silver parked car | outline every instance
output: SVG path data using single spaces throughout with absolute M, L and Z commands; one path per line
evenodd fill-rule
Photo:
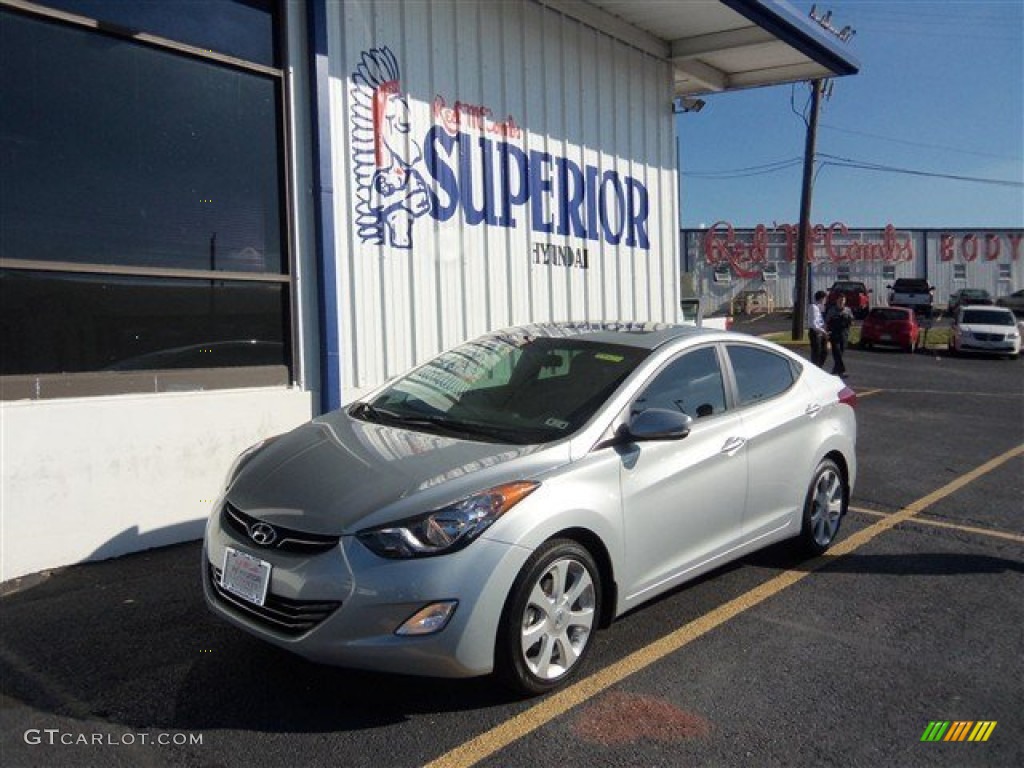
M 843 382 L 778 346 L 751 336 L 697 328 L 644 324 L 553 324 L 520 327 L 490 334 L 446 352 L 361 400 L 248 450 L 236 462 L 206 530 L 202 579 L 211 610 L 250 633 L 314 660 L 353 667 L 444 677 L 497 673 L 519 692 L 534 694 L 554 689 L 578 671 L 598 626 L 707 571 L 774 542 L 793 538 L 810 554 L 823 553 L 838 533 L 856 475 L 856 396 Z

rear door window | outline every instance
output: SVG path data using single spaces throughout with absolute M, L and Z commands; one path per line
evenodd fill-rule
M 789 358 L 766 349 L 744 345 L 728 345 L 727 350 L 737 389 L 738 402 L 741 406 L 761 402 L 777 396 L 790 389 L 800 373 Z

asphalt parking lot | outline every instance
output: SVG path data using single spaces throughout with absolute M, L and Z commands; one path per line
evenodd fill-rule
M 179 765 L 212 766 L 650 766 L 1018 766 L 1024 759 L 1024 361 L 854 350 L 848 352 L 849 383 L 859 392 L 859 479 L 839 542 L 827 557 L 799 562 L 781 546 L 721 569 L 617 621 L 598 636 L 581 682 L 554 696 L 526 701 L 513 700 L 489 680 L 437 681 L 372 674 L 317 666 L 257 641 L 215 620 L 202 605 L 198 542 L 65 569 L 0 599 L 0 764 L 6 766 Z M 933 722 L 951 723 L 946 733 L 988 734 L 987 740 L 921 741 Z

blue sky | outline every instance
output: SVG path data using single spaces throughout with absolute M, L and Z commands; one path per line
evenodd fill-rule
M 813 223 L 843 222 L 852 227 L 949 228 L 1024 227 L 1024 0 L 837 0 L 817 3 L 818 11 L 832 10 L 835 27 L 852 26 L 857 33 L 847 45 L 861 66 L 860 74 L 835 80 L 831 99 L 822 103 L 817 142 L 818 164 L 812 211 Z M 803 158 L 806 129 L 801 115 L 809 103 L 809 86 L 797 84 L 710 95 L 702 112 L 678 115 L 682 178 L 681 218 L 683 227 L 709 226 L 722 219 L 740 227 L 799 221 L 801 161 L 767 174 L 757 168 Z M 1005 185 L 822 165 L 826 154 L 855 161 L 927 173 L 1011 182 Z M 813 3 L 795 0 L 791 3 L 800 13 L 808 13 Z

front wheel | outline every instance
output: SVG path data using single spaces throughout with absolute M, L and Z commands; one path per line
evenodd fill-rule
M 520 694 L 535 695 L 547 692 L 561 686 L 577 672 L 588 650 L 600 616 L 601 594 L 599 569 L 589 551 L 572 540 L 558 539 L 545 543 L 527 561 L 511 589 L 503 611 L 496 643 L 496 670 L 507 685 Z
M 824 553 L 831 545 L 837 536 L 846 507 L 848 496 L 846 485 L 843 475 L 837 464 L 832 459 L 824 459 L 818 466 L 809 487 L 805 501 L 800 542 L 801 547 L 805 553 L 815 556 Z

